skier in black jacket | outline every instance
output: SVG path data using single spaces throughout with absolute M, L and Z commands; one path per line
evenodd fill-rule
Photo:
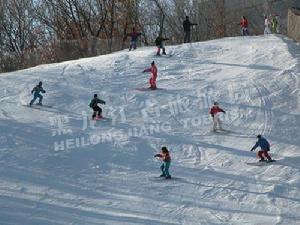
M 39 93 L 43 92 L 41 93 L 45 93 L 47 92 L 43 89 L 42 85 L 42 81 L 40 81 L 38 85 L 37 85 L 32 89 L 31 93 L 34 94 L 34 97 L 29 104 L 31 106 L 32 106 L 34 102 L 35 102 L 38 97 L 39 99 L 38 105 L 42 105 L 43 96 Z
M 156 38 L 155 43 L 157 47 L 157 56 L 160 56 L 160 51 L 162 48 L 162 54 L 165 55 L 166 55 L 165 48 L 163 42 L 170 39 L 166 38 L 162 38 L 162 36 L 160 35 Z
M 192 26 L 196 26 L 197 25 L 196 23 L 192 23 L 189 21 L 189 17 L 187 15 L 186 18 L 183 23 L 184 35 L 184 43 L 190 43 L 191 28 Z
M 94 94 L 94 98 L 91 101 L 89 105 L 93 110 L 94 111 L 92 117 L 93 121 L 95 119 L 99 119 L 103 118 L 102 115 L 102 109 L 98 106 L 98 102 L 100 104 L 104 104 L 105 106 L 106 102 L 98 98 L 97 94 Z

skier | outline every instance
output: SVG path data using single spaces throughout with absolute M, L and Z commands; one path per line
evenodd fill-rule
M 258 147 L 262 148 L 261 149 L 257 154 L 260 159 L 259 161 L 261 162 L 266 161 L 264 157 L 268 158 L 267 159 L 267 162 L 271 162 L 273 161 L 268 153 L 269 150 L 270 152 L 270 145 L 266 138 L 262 137 L 262 135 L 257 135 L 258 140 L 254 146 L 252 147 L 251 151 L 253 151 Z
M 241 27 L 241 35 L 243 36 L 247 36 L 249 35 L 248 26 L 248 21 L 245 16 L 242 16 L 240 23 Z
M 144 70 L 143 73 L 146 72 L 151 72 L 151 76 L 149 80 L 150 85 L 150 89 L 154 90 L 157 89 L 156 83 L 157 75 L 157 68 L 154 61 L 152 61 L 151 66 L 150 68 Z
M 159 157 L 163 162 L 160 168 L 162 172 L 163 173 L 159 176 L 161 177 L 165 177 L 167 179 L 171 179 L 171 175 L 169 173 L 169 168 L 171 163 L 171 159 L 170 154 L 167 148 L 168 147 L 162 147 L 161 149 L 161 153 L 159 154 L 154 155 L 154 157 Z
M 94 98 L 91 101 L 89 105 L 91 109 L 92 108 L 93 109 L 93 113 L 92 117 L 93 121 L 95 119 L 99 119 L 103 118 L 102 115 L 102 107 L 101 109 L 98 105 L 98 103 L 100 104 L 104 104 L 105 106 L 106 102 L 100 99 L 99 99 L 97 94 L 94 94 Z
M 32 89 L 31 93 L 35 95 L 34 96 L 29 105 L 32 106 L 32 104 L 37 100 L 35 99 L 39 98 L 39 101 L 37 105 L 42 105 L 43 96 L 39 93 L 43 92 L 41 93 L 45 93 L 47 92 L 43 89 L 42 85 L 42 81 L 41 81 Z
M 271 23 L 272 33 L 275 34 L 277 33 L 278 27 L 278 22 L 276 16 L 277 15 L 273 15 L 272 20 L 271 18 Z
M 198 24 L 194 23 L 191 23 L 188 16 L 186 16 L 186 18 L 183 23 L 184 35 L 184 43 L 189 43 L 191 42 L 190 38 L 191 34 L 191 28 L 192 26 L 196 26 Z
M 266 35 L 267 34 L 271 34 L 270 26 L 271 24 L 270 25 L 270 20 L 266 14 L 264 24 L 265 25 L 264 34 Z
M 165 48 L 163 42 L 170 39 L 166 38 L 162 38 L 162 36 L 160 35 L 156 38 L 155 43 L 157 47 L 157 56 L 160 56 L 160 51 L 162 48 L 162 54 L 165 55 L 166 55 Z
M 136 32 L 135 28 L 133 28 L 132 32 L 126 35 L 131 37 L 130 47 L 129 45 L 129 51 L 133 50 L 131 49 L 136 49 L 137 45 L 137 40 L 139 35 L 140 37 L 141 33 L 140 32 Z
M 218 129 L 221 130 L 223 129 L 221 125 L 221 121 L 219 117 L 219 113 L 221 112 L 225 114 L 226 113 L 223 109 L 222 110 L 219 106 L 218 102 L 214 102 L 214 104 L 210 110 L 210 113 L 212 117 L 213 121 L 213 130 L 215 133 Z
M 280 16 L 278 15 L 274 16 L 276 17 L 277 22 L 276 31 L 278 35 L 280 32 Z

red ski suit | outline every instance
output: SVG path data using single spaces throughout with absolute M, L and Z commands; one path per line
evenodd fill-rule
M 149 81 L 151 88 L 156 88 L 157 71 L 157 69 L 156 65 L 153 65 L 149 68 L 144 70 L 143 72 L 151 72 L 151 76 L 149 80 Z
M 240 23 L 241 27 L 244 28 L 248 28 L 248 23 L 247 19 L 242 19 Z
M 213 118 L 214 116 L 215 115 L 220 112 L 226 112 L 218 106 L 214 106 L 210 109 L 210 113 Z

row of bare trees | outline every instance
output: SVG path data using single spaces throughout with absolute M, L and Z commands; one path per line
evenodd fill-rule
M 54 62 L 106 53 L 119 49 L 124 48 L 126 44 L 126 34 L 134 27 L 141 27 L 139 20 L 139 0 L 1 0 L 0 5 L 0 71 L 8 71 L 32 66 L 43 63 Z
M 99 55 L 126 48 L 129 41 L 127 35 L 134 27 L 142 33 L 139 44 L 153 45 L 156 37 L 160 34 L 170 39 L 170 44 L 182 43 L 183 37 L 182 22 L 188 14 L 192 22 L 198 23 L 192 33 L 192 40 L 196 41 L 217 38 L 229 35 L 239 35 L 238 23 L 243 5 L 237 0 L 0 0 L 0 72 L 15 70 L 29 67 L 44 63 L 56 62 L 84 57 Z M 252 10 L 252 18 L 258 18 L 258 23 L 263 23 L 263 10 L 259 14 L 260 18 L 255 14 L 262 5 L 256 0 L 248 0 L 246 9 L 242 12 L 246 14 Z M 299 0 L 282 0 L 282 2 L 294 2 Z M 274 0 L 265 0 L 270 3 Z
M 127 35 L 134 27 L 143 34 L 139 42 L 145 45 L 152 45 L 158 34 L 170 37 L 172 43 L 179 43 L 182 39 L 182 22 L 186 14 L 192 15 L 196 12 L 194 5 L 198 1 L 180 0 L 171 0 L 167 1 L 163 0 L 2 0 L 0 3 L 0 72 L 25 68 L 44 63 L 56 62 L 84 57 L 93 56 L 110 52 L 126 48 L 129 41 Z

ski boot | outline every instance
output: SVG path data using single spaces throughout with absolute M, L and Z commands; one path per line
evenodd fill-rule
M 97 115 L 96 118 L 98 120 L 102 119 L 104 117 L 101 115 Z
M 166 179 L 171 179 L 171 175 L 169 175 L 164 178 Z
M 155 86 L 151 86 L 150 89 L 152 90 L 156 90 L 158 88 Z

